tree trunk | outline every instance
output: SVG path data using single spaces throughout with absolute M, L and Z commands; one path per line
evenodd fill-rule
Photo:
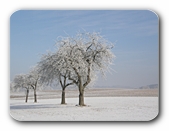
M 62 95 L 61 104 L 66 104 L 65 99 L 65 89 L 62 89 Z
M 25 102 L 27 103 L 28 99 L 29 89 L 27 89 L 26 92 L 26 98 Z
M 37 98 L 36 89 L 34 89 L 34 102 L 36 103 L 37 102 Z
M 81 90 L 79 93 L 79 106 L 85 106 L 84 101 L 84 90 Z
M 84 88 L 82 84 L 82 79 L 80 75 L 79 77 L 79 106 L 85 106 L 84 101 Z

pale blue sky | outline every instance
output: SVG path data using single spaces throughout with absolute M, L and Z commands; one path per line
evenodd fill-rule
M 158 53 L 159 45 L 158 41 L 159 29 L 158 16 L 154 13 L 148 10 L 74 10 L 76 11 L 70 10 L 65 11 L 63 10 L 44 10 L 46 11 L 38 10 L 21 10 L 12 14 L 10 20 L 10 79 L 12 80 L 16 74 L 25 73 L 29 71 L 30 67 L 36 64 L 40 59 L 41 55 L 46 53 L 48 49 L 49 50 L 54 51 L 54 45 L 56 40 L 58 36 L 66 36 L 66 33 L 72 36 L 76 35 L 77 31 L 83 31 L 83 29 L 90 32 L 94 31 L 99 32 L 108 40 L 116 44 L 112 51 L 117 56 L 112 67 L 115 71 L 111 74 L 107 72 L 107 79 L 99 78 L 95 85 L 104 86 L 110 86 L 119 85 L 137 87 L 144 85 L 154 84 L 158 84 L 159 72 L 158 73 L 159 68 Z

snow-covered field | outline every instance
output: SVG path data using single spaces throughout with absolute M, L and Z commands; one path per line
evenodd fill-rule
M 77 97 L 75 98 L 66 98 L 67 105 L 61 105 L 60 102 L 60 98 L 50 99 L 40 99 L 39 98 L 38 103 L 33 103 L 33 100 L 29 100 L 28 103 L 24 103 L 24 99 L 10 99 L 10 115 L 15 119 L 21 121 L 149 121 L 153 119 L 158 115 L 159 109 L 158 97 L 85 97 L 85 103 L 88 105 L 84 107 L 79 107 L 75 105 L 79 102 Z

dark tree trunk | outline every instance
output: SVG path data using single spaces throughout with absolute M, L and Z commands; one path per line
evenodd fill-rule
M 84 90 L 81 90 L 79 93 L 79 106 L 85 106 L 84 101 Z
M 66 104 L 65 99 L 65 89 L 62 89 L 62 95 L 61 104 Z
M 36 103 L 37 102 L 37 98 L 36 89 L 34 89 L 34 102 Z
M 84 88 L 82 84 L 82 79 L 80 75 L 79 77 L 79 106 L 85 106 L 84 101 Z
M 27 103 L 28 99 L 29 89 L 27 89 L 26 92 L 26 98 L 25 102 Z

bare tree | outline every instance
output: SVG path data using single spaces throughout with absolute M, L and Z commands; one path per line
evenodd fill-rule
M 37 67 L 33 67 L 29 73 L 27 74 L 22 74 L 16 75 L 12 83 L 11 84 L 12 86 L 11 87 L 15 89 L 26 89 L 26 101 L 24 102 L 27 102 L 29 93 L 29 90 L 32 89 L 34 90 L 34 102 L 37 102 L 37 95 L 36 93 L 38 84 L 39 84 L 40 75 L 38 73 Z
M 60 37 L 60 40 L 58 40 L 57 45 L 59 45 L 59 47 L 57 53 L 58 56 L 62 56 L 62 59 L 57 59 L 64 62 L 65 66 L 66 64 L 65 69 L 68 73 L 68 78 L 75 84 L 76 84 L 79 90 L 79 105 L 81 106 L 85 106 L 84 101 L 84 89 L 88 86 L 90 82 L 94 80 L 95 73 L 96 74 L 99 70 L 104 76 L 106 69 L 111 69 L 108 67 L 112 64 L 114 56 L 114 54 L 110 51 L 113 47 L 112 43 L 106 40 L 98 33 L 88 33 L 84 32 L 86 33 L 79 33 L 74 37 Z
M 39 83 L 40 75 L 38 71 L 38 67 L 36 65 L 35 68 L 34 66 L 28 74 L 27 77 L 27 84 L 33 88 L 34 92 L 34 102 L 37 102 L 37 92 L 36 94 L 37 90 L 37 87 Z
M 18 88 L 21 89 L 26 89 L 26 97 L 25 102 L 29 101 L 28 100 L 29 91 L 31 88 L 29 84 L 28 83 L 28 75 L 24 74 L 18 74 L 20 75 L 16 75 L 13 81 L 13 88 L 18 89 Z
M 78 87 L 79 91 L 79 105 L 81 106 L 85 106 L 84 101 L 84 89 L 93 81 L 95 77 L 97 72 L 101 72 L 104 76 L 106 70 L 109 69 L 110 66 L 113 62 L 113 58 L 115 57 L 111 50 L 113 48 L 113 44 L 110 42 L 104 39 L 99 33 L 94 33 L 96 32 L 90 33 L 87 32 L 83 33 L 79 33 L 74 37 L 60 37 L 56 44 L 58 46 L 58 50 L 54 53 L 49 53 L 45 55 L 40 59 L 42 60 L 38 63 L 41 75 L 41 80 L 45 83 L 53 83 L 51 82 L 56 81 L 61 84 L 62 90 L 62 99 L 61 103 L 65 105 L 65 88 L 70 85 L 74 84 Z
M 68 69 L 68 67 L 65 61 L 64 62 L 64 57 L 63 57 L 57 53 L 49 53 L 45 55 L 41 58 L 41 60 L 38 65 L 39 69 L 39 72 L 41 75 L 40 81 L 43 83 L 50 84 L 54 82 L 60 83 L 61 87 L 62 87 L 61 104 L 66 104 L 65 95 L 65 90 L 69 85 L 73 85 L 74 83 L 68 79 L 70 72 Z

